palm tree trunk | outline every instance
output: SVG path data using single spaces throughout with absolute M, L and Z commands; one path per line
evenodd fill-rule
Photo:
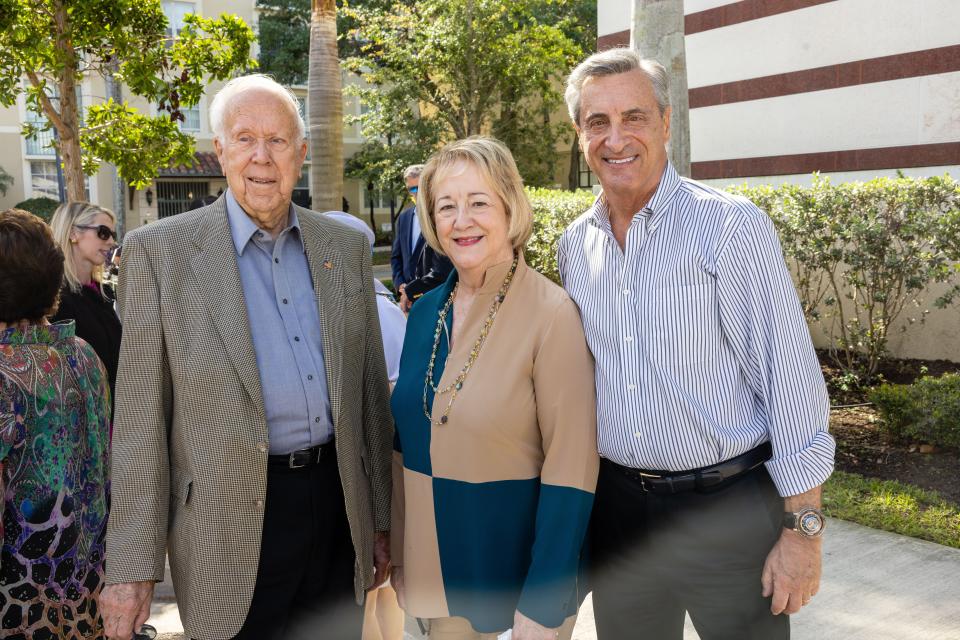
M 343 125 L 341 79 L 337 48 L 336 11 L 336 0 L 312 0 L 307 107 L 309 114 L 309 127 L 311 159 L 311 208 L 318 211 L 338 210 L 342 207 L 343 173 L 342 133 Z
M 665 66 L 670 78 L 671 123 L 670 130 L 669 157 L 676 170 L 683 176 L 690 176 L 690 152 L 689 107 L 684 35 L 684 17 L 683 0 L 633 0 L 633 12 L 631 46 L 640 51 L 644 57 L 655 59 Z

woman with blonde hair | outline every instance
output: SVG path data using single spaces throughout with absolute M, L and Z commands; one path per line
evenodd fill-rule
M 410 312 L 392 406 L 396 426 L 392 539 L 393 582 L 406 613 L 429 621 L 431 640 L 488 640 L 511 628 L 513 640 L 569 639 L 583 590 L 578 581 L 581 548 L 591 511 L 598 470 L 593 362 L 586 343 L 577 307 L 562 289 L 524 264 L 523 249 L 532 229 L 532 211 L 511 153 L 495 139 L 475 137 L 450 144 L 431 158 L 421 176 L 417 209 L 424 238 L 431 247 L 449 257 L 455 268 L 445 284 L 422 296 Z
M 113 307 L 114 292 L 104 282 L 105 267 L 112 251 L 117 246 L 116 217 L 112 211 L 86 202 L 72 202 L 59 205 L 51 221 L 54 237 L 64 254 L 64 274 L 60 297 L 60 309 L 51 321 L 74 320 L 76 325 L 76 335 L 90 344 L 106 367 L 112 398 L 115 385 L 122 330 L 120 321 Z

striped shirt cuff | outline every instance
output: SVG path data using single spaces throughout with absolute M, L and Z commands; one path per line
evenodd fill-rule
M 834 467 L 835 441 L 827 431 L 819 431 L 808 446 L 800 451 L 781 457 L 774 457 L 765 464 L 779 494 L 783 497 L 796 496 L 823 484 L 833 471 Z M 776 443 L 774 449 L 776 453 Z

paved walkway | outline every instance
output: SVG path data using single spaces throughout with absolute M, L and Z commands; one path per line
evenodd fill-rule
M 824 569 L 821 590 L 811 605 L 792 618 L 792 638 L 801 640 L 960 640 L 960 550 L 880 531 L 841 521 L 831 520 L 828 525 L 824 548 Z M 182 629 L 169 582 L 158 586 L 150 622 L 157 627 L 163 640 L 180 640 Z M 596 640 L 592 606 L 589 598 L 581 609 L 573 640 Z M 407 640 L 422 639 L 414 624 L 408 624 Z M 698 636 L 688 620 L 684 640 L 697 640 Z

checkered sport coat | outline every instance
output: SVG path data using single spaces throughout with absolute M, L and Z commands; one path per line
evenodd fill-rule
M 112 504 L 107 537 L 107 582 L 115 583 L 164 579 L 164 553 L 168 550 L 180 614 L 188 637 L 209 639 L 234 637 L 244 622 L 252 598 L 260 551 L 267 474 L 268 436 L 259 376 L 224 198 L 211 205 L 136 229 L 125 238 L 118 295 L 124 331 L 119 364 L 112 462 Z M 389 531 L 393 429 L 368 244 L 362 234 L 298 206 L 297 210 L 321 319 L 324 356 L 339 467 L 355 555 L 355 587 L 358 603 L 373 579 L 372 551 L 375 531 Z

